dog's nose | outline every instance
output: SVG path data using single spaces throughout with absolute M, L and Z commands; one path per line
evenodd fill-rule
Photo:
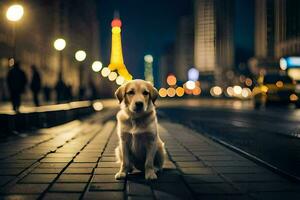
M 136 109 L 139 110 L 143 108 L 143 102 L 137 101 L 139 102 L 135 102 Z

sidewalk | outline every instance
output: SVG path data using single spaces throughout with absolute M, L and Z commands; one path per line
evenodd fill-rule
M 183 126 L 166 121 L 160 121 L 160 134 L 165 143 L 170 160 L 166 162 L 164 171 L 160 174 L 157 181 L 145 182 L 142 174 L 138 172 L 131 174 L 125 181 L 116 181 L 113 176 L 118 170 L 118 166 L 115 162 L 114 149 L 117 143 L 117 137 L 115 129 L 115 121 L 103 122 L 103 114 L 96 114 L 82 121 L 74 121 L 61 126 L 45 129 L 40 129 L 38 133 L 14 140 L 1 143 L 0 156 L 0 199 L 115 199 L 165 199 L 211 199 L 215 200 L 222 199 L 300 199 L 300 184 L 293 183 L 246 159 L 222 146 Z

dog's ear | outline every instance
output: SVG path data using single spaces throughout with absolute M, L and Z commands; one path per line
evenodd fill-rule
M 155 103 L 156 99 L 157 99 L 159 94 L 157 89 L 151 84 L 153 83 L 148 83 L 148 87 L 150 92 L 150 96 L 153 103 Z
M 121 86 L 117 89 L 115 93 L 115 96 L 119 101 L 120 104 L 123 100 L 125 95 L 125 86 L 123 85 Z

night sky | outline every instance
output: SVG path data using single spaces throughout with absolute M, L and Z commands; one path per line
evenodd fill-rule
M 129 71 L 133 74 L 134 78 L 143 78 L 143 58 L 145 54 L 152 54 L 154 57 L 154 71 L 157 72 L 158 64 L 158 60 L 164 47 L 175 40 L 176 30 L 179 18 L 185 15 L 192 15 L 193 11 L 193 0 L 153 0 L 149 1 L 135 0 L 100 0 L 98 6 L 98 13 L 100 21 L 100 25 L 101 59 L 105 66 L 109 64 L 111 40 L 111 28 L 110 24 L 113 17 L 114 10 L 118 10 L 122 21 L 122 41 L 124 61 Z M 253 54 L 253 7 L 253 0 L 245 0 L 241 1 L 236 1 L 236 5 L 235 34 L 235 41 L 239 54 L 236 58 L 236 62 L 241 62 Z

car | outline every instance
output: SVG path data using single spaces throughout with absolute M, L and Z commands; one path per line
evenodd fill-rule
M 268 75 L 263 75 L 259 76 L 256 82 L 257 82 L 255 86 L 252 91 L 252 96 L 254 100 L 255 109 L 256 108 L 258 108 L 262 106 L 266 106 L 272 103 L 282 103 L 280 104 L 296 103 L 298 100 L 298 96 L 295 91 L 296 89 L 296 82 L 286 75 L 276 74 L 266 74 Z

